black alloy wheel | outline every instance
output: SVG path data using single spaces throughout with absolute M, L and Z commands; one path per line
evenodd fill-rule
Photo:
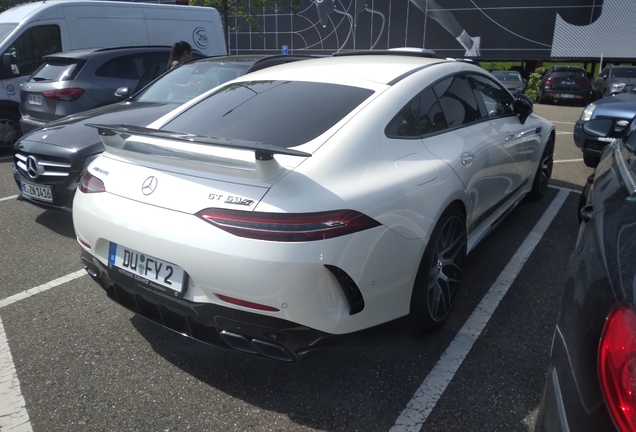
M 543 197 L 547 189 L 552 172 L 553 166 L 554 137 L 550 137 L 547 143 L 543 153 L 534 178 L 532 188 L 529 194 L 530 198 L 537 200 Z
M 467 252 L 467 237 L 464 214 L 458 206 L 453 205 L 445 211 L 435 227 L 426 248 L 416 277 L 411 300 L 411 318 L 419 329 L 428 330 L 433 330 L 439 327 L 446 321 L 457 298 L 461 283 L 465 259 Z

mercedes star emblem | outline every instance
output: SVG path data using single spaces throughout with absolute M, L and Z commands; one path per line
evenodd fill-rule
M 37 159 L 33 156 L 28 156 L 26 165 L 27 169 L 27 173 L 30 177 L 34 179 L 38 177 L 38 163 Z
M 152 176 L 150 176 L 143 182 L 142 187 L 142 193 L 147 196 L 151 194 L 156 190 L 158 183 L 158 181 L 156 177 Z

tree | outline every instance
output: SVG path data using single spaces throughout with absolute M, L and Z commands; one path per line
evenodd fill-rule
M 229 53 L 229 23 L 231 17 L 241 17 L 256 30 L 260 30 L 260 18 L 261 14 L 264 10 L 275 11 L 286 9 L 295 14 L 298 12 L 302 0 L 204 0 L 189 0 L 189 5 L 212 7 L 218 10 L 221 16 L 228 51 Z

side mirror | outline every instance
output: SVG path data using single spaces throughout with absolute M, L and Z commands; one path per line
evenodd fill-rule
M 115 95 L 117 98 L 124 99 L 129 97 L 129 88 L 127 87 L 120 87 L 115 91 Z
M 8 71 L 12 71 L 13 57 L 12 55 L 8 53 L 4 53 L 2 56 L 2 66 L 6 74 L 10 72 Z
M 587 121 L 583 125 L 583 130 L 588 134 L 597 136 L 602 137 L 608 137 L 614 129 L 614 120 L 607 118 L 598 118 Z
M 533 111 L 533 104 L 531 100 L 528 96 L 524 94 L 519 94 L 515 99 L 513 105 L 514 113 L 519 115 L 520 124 L 524 124 L 526 120 Z

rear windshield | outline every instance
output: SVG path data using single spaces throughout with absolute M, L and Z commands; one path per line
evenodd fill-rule
M 554 70 L 550 75 L 550 77 L 558 79 L 569 78 L 585 78 L 586 74 L 584 70 Z
M 45 59 L 44 61 L 32 75 L 29 80 L 32 82 L 55 82 L 73 80 L 76 76 L 85 62 L 84 60 L 59 58 L 61 59 Z
M 498 80 L 503 81 L 522 81 L 522 79 L 521 75 L 517 72 L 494 72 L 492 73 Z
M 229 84 L 184 112 L 163 127 L 164 130 L 192 133 L 206 136 L 266 143 L 282 147 L 293 147 L 307 142 L 317 137 L 339 121 L 370 96 L 374 92 L 368 89 L 334 84 L 296 81 L 254 81 Z

